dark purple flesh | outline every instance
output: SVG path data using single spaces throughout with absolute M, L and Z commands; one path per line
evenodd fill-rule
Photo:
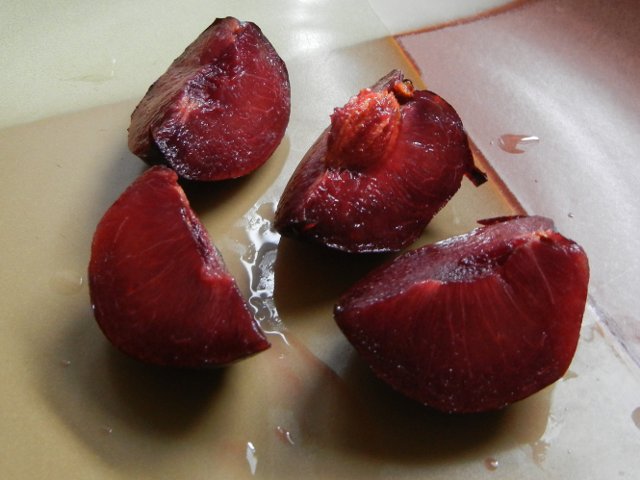
M 586 301 L 589 272 L 587 256 L 580 246 L 555 231 L 551 220 L 533 216 L 496 219 L 469 233 L 411 251 L 372 272 L 352 287 L 339 301 L 335 309 L 335 318 L 340 328 L 375 374 L 401 393 L 424 404 L 446 412 L 477 412 L 495 410 L 529 396 L 556 381 L 566 372 L 575 352 Z
M 290 86 L 286 66 L 273 47 L 255 24 L 228 17 L 216 21 L 202 33 L 149 89 L 132 114 L 129 132 L 129 149 L 149 164 L 164 164 L 172 168 L 184 179 L 209 181 L 240 177 L 252 172 L 267 161 L 283 138 L 290 116 Z
M 157 365 L 195 368 L 223 365 L 254 354 L 270 347 L 240 293 L 233 277 L 228 273 L 221 257 L 211 242 L 206 231 L 190 207 L 174 171 L 166 167 L 156 166 L 145 172 L 111 206 L 98 224 L 93 240 L 89 268 L 90 294 L 96 320 L 106 337 L 121 351 L 141 361 Z
M 487 178 L 475 167 L 462 122 L 453 108 L 440 97 L 432 92 L 415 90 L 399 71 L 393 71 L 371 88 L 363 90 L 343 107 L 335 110 L 329 127 L 308 151 L 288 183 L 279 203 L 275 219 L 275 227 L 282 235 L 295 237 L 351 252 L 397 251 L 412 243 L 422 232 L 427 224 L 460 187 L 463 175 L 467 175 L 478 185 Z

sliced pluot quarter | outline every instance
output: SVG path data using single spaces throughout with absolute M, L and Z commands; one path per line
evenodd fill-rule
M 269 41 L 255 24 L 228 17 L 216 21 L 202 33 L 149 89 L 132 114 L 129 130 L 129 149 L 149 164 L 167 164 L 183 178 L 208 181 L 240 177 L 252 172 L 266 162 L 283 138 L 290 115 L 290 85 L 286 66 Z
M 372 272 L 347 291 L 335 307 L 335 320 L 346 336 L 377 376 L 405 395 L 442 411 L 463 413 L 495 410 L 531 395 L 559 379 L 568 368 L 575 352 L 586 301 L 589 273 L 588 260 L 582 248 L 556 231 L 551 220 L 541 217 L 506 217 L 485 221 L 485 225 L 465 234 L 408 252 Z
M 394 70 L 371 87 L 363 90 L 341 108 L 336 108 L 331 118 L 331 123 L 307 153 L 289 181 L 279 202 L 275 218 L 275 227 L 283 235 L 307 240 L 349 252 L 397 251 L 412 243 L 422 232 L 434 215 L 441 209 L 460 187 L 463 175 L 467 175 L 477 186 L 487 179 L 475 166 L 462 123 L 454 108 L 433 92 L 416 90 L 400 71 Z
M 99 223 L 93 238 L 89 268 L 90 294 L 96 320 L 106 337 L 121 351 L 141 361 L 157 365 L 195 368 L 228 364 L 266 349 L 269 345 L 237 287 L 235 280 L 227 270 L 220 255 L 211 242 L 205 229 L 192 210 L 173 170 L 157 165 L 142 174 L 116 201 L 107 211 Z

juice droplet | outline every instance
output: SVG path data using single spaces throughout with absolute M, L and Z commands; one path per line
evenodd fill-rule
M 567 214 L 568 218 L 574 218 L 574 214 L 571 212 L 570 212 Z
M 639 430 L 640 428 L 640 407 L 638 407 L 632 412 L 631 417 L 635 425 Z
M 602 327 L 599 323 L 595 323 L 590 326 L 588 330 L 582 334 L 581 333 L 581 338 L 586 342 L 590 342 L 594 341 L 598 337 L 604 337 L 605 335 L 604 331 Z
M 82 289 L 84 282 L 83 277 L 72 271 L 68 270 L 60 270 L 53 274 L 49 283 L 51 289 L 56 293 L 63 295 L 71 295 L 79 293 Z
M 106 425 L 101 427 L 101 431 L 106 435 L 111 435 L 113 432 L 113 428 L 109 426 Z
M 526 148 L 538 143 L 540 141 L 539 137 L 530 135 L 503 134 L 498 140 L 498 146 L 507 153 L 516 154 L 520 154 L 524 153 Z
M 246 233 L 249 240 L 249 245 L 241 260 L 248 274 L 250 293 L 248 302 L 254 313 L 254 316 L 260 324 L 265 333 L 277 335 L 282 338 L 284 342 L 289 344 L 284 334 L 285 327 L 280 318 L 275 305 L 274 294 L 275 278 L 274 267 L 280 235 L 272 229 L 272 220 L 276 206 L 272 203 L 265 203 L 250 212 L 250 219 L 246 228 Z
M 71 365 L 71 361 L 67 359 L 64 359 L 60 361 L 60 365 L 65 368 L 70 366 Z
M 283 426 L 278 425 L 276 428 L 276 432 L 278 436 L 282 442 L 290 445 L 294 445 L 295 443 L 292 437 L 291 432 L 282 427 Z
M 499 463 L 497 459 L 492 457 L 487 457 L 484 461 L 485 468 L 490 471 L 494 471 L 499 467 Z
M 256 470 L 257 466 L 257 462 L 256 449 L 252 442 L 247 442 L 246 453 L 246 458 L 250 468 L 251 474 L 255 475 Z
M 536 464 L 541 464 L 545 461 L 547 452 L 550 445 L 549 443 L 543 440 L 539 440 L 530 444 L 532 449 L 532 453 L 533 459 Z

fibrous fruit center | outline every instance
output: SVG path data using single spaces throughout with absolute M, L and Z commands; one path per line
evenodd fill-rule
M 400 106 L 394 94 L 388 91 L 375 92 L 370 89 L 362 89 L 359 94 L 351 98 L 344 107 L 336 108 L 331 118 L 331 125 L 328 140 L 328 149 L 326 159 L 327 167 L 361 171 L 379 164 L 393 148 L 397 139 L 401 122 Z

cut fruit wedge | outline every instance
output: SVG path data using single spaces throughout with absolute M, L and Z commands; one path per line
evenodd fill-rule
M 551 220 L 541 217 L 506 217 L 484 221 L 485 225 L 469 233 L 411 251 L 372 272 L 347 291 L 335 307 L 335 320 L 346 336 L 376 375 L 403 394 L 427 405 L 446 412 L 475 412 L 495 410 L 535 393 L 559 379 L 567 370 L 575 352 L 586 301 L 589 273 L 588 260 L 582 248 L 555 231 Z
M 269 344 L 253 317 L 233 278 L 227 270 L 220 255 L 211 242 L 205 229 L 192 210 L 173 170 L 157 165 L 145 172 L 112 205 L 99 223 L 93 239 L 89 272 L 90 294 L 96 320 L 106 336 L 119 350 L 143 362 L 160 365 L 184 367 L 202 367 L 223 365 L 267 349 Z

